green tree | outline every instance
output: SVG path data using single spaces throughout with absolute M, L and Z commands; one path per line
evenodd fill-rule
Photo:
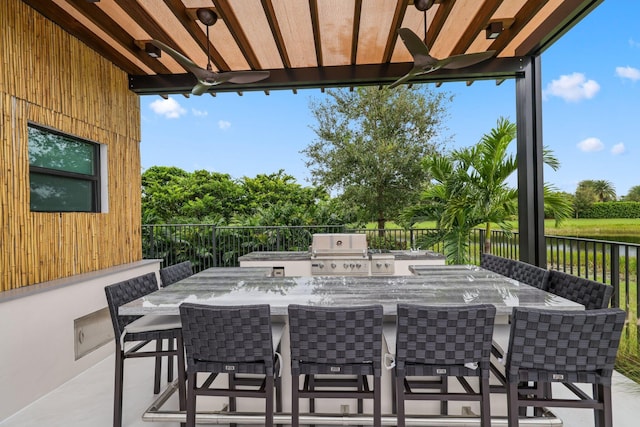
M 328 96 L 322 102 L 312 102 L 310 107 L 317 123 L 314 128 L 317 138 L 301 152 L 307 156 L 306 165 L 310 168 L 314 184 L 336 191 L 344 202 L 354 212 L 358 212 L 360 221 L 376 220 L 379 228 L 384 229 L 386 220 L 396 217 L 400 211 L 416 201 L 424 182 L 424 172 L 421 167 L 421 159 L 435 154 L 440 150 L 443 129 L 442 122 L 446 114 L 447 103 L 451 101 L 451 97 L 444 93 L 434 93 L 426 87 L 419 88 L 402 86 L 392 90 L 383 90 L 373 87 L 360 87 L 351 92 L 347 90 L 327 91 Z
M 588 190 L 595 196 L 594 202 L 600 202 L 615 201 L 617 197 L 616 196 L 615 188 L 611 182 L 604 180 L 584 180 L 579 182 L 576 191 L 576 195 L 579 191 Z
M 625 201 L 631 201 L 640 202 L 640 185 L 637 185 L 630 188 L 627 195 L 624 198 Z
M 510 222 L 517 214 L 518 190 L 509 187 L 506 181 L 517 169 L 517 161 L 515 155 L 508 153 L 508 146 L 516 137 L 516 125 L 506 119 L 500 117 L 496 127 L 482 137 L 479 143 L 472 147 L 453 151 L 450 155 L 424 159 L 424 165 L 428 175 L 436 182 L 426 190 L 422 197 L 422 204 L 406 213 L 413 216 L 423 216 L 437 221 L 440 234 L 432 239 L 444 239 L 445 253 L 449 262 L 456 263 L 467 263 L 468 236 L 471 229 L 484 224 L 485 232 L 484 252 L 490 252 L 491 244 L 490 240 L 492 223 L 509 232 L 513 228 Z M 571 206 L 567 198 L 562 196 L 549 184 L 544 186 L 545 211 L 551 213 L 558 222 L 571 216 Z M 545 163 L 555 169 L 559 167 L 559 163 L 550 150 L 545 149 L 543 153 Z
M 598 199 L 593 188 L 587 185 L 583 185 L 585 181 L 583 181 L 578 184 L 575 194 L 574 201 L 574 209 L 575 217 L 578 218 L 586 211 L 590 208 L 592 204 L 598 201 Z

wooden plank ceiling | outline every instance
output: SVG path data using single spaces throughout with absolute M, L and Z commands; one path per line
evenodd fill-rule
M 425 15 L 427 20 L 426 42 L 433 57 L 442 58 L 458 54 L 496 50 L 496 56 L 480 64 L 457 70 L 440 70 L 414 78 L 409 83 L 511 78 L 518 74 L 521 57 L 540 54 L 603 0 L 439 0 L 425 13 L 414 7 L 412 0 L 22 0 L 97 51 L 129 74 L 131 90 L 141 94 L 189 93 L 197 79 L 165 52 L 157 59 L 145 53 L 145 45 L 152 39 L 158 40 L 180 52 L 202 67 L 206 66 L 208 49 L 214 71 L 270 70 L 270 77 L 260 82 L 242 85 L 227 83 L 211 87 L 210 93 L 230 91 L 314 88 L 366 85 L 386 85 L 396 80 L 412 67 L 413 59 L 397 34 L 398 28 L 409 28 L 421 38 L 425 38 Z M 211 8 L 220 18 L 209 29 L 209 39 L 195 12 L 199 8 Z M 491 22 L 499 22 L 503 29 L 497 38 L 488 40 L 486 30 Z

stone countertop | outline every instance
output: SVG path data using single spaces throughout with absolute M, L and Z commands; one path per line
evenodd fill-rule
M 287 261 L 310 260 L 312 255 L 307 251 L 254 251 L 242 256 L 237 259 L 240 261 Z
M 310 251 L 255 251 L 239 257 L 238 261 L 287 261 L 310 260 L 312 259 Z M 422 250 L 418 251 L 411 251 L 393 250 L 388 252 L 371 252 L 374 254 L 388 254 L 393 255 L 396 260 L 427 260 L 444 260 L 444 255 L 435 252 Z
M 288 304 L 343 306 L 381 304 L 386 315 L 394 316 L 398 303 L 408 303 L 432 305 L 458 305 L 487 303 L 495 305 L 498 315 L 509 315 L 514 306 L 572 310 L 583 310 L 583 306 L 555 295 L 502 276 L 487 276 L 485 271 L 468 270 L 455 274 L 437 274 L 421 276 L 345 276 L 281 277 L 244 277 L 221 276 L 204 272 L 196 274 L 120 307 L 119 315 L 165 314 L 179 314 L 179 304 L 186 302 L 221 305 L 270 304 L 272 315 L 286 315 Z
M 393 254 L 396 260 L 423 260 L 427 259 L 431 260 L 444 260 L 445 256 L 442 254 L 436 252 L 425 250 L 412 251 L 404 250 L 393 250 L 389 253 Z

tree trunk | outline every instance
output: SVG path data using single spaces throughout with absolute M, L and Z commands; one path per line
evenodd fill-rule
M 378 229 L 379 237 L 384 237 L 385 233 L 384 231 L 385 227 L 386 220 L 383 218 L 378 218 L 377 222 L 378 224 Z
M 488 223 L 486 225 L 485 232 L 484 251 L 482 252 L 487 253 L 491 253 L 491 225 L 492 224 Z

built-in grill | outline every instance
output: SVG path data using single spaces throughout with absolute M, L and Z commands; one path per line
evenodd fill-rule
M 312 275 L 350 275 L 365 276 L 369 275 L 370 269 L 370 263 L 366 238 L 365 234 L 328 233 L 324 234 L 319 233 L 312 236 L 312 244 L 310 248 L 311 256 L 311 271 Z

